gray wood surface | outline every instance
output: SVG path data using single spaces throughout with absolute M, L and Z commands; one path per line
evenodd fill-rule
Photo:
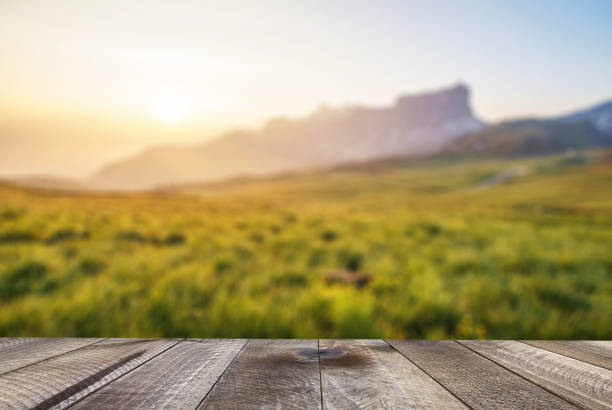
M 6 337 L 4 338 L 0 338 L 0 349 L 1 349 L 8 346 L 30 342 L 36 340 L 36 338 L 18 337 Z
M 484 358 L 463 346 L 453 341 L 424 341 L 390 340 L 388 342 L 419 367 L 471 407 L 477 409 L 483 409 L 514 408 L 518 409 L 533 408 L 569 409 L 576 408 L 566 401 L 561 399 L 519 376 Z
M 526 340 L 522 342 L 579 360 L 612 370 L 612 341 L 546 341 Z
M 32 408 L 36 409 L 63 408 L 112 381 L 176 344 L 180 340 L 140 339 L 108 339 L 19 369 L 0 375 L 0 409 L 23 409 Z
M 244 345 L 246 339 L 191 339 L 181 342 L 123 377 L 99 390 L 77 403 L 73 408 L 78 409 L 143 409 L 195 409 Z
M 489 358 L 499 364 L 578 405 L 595 409 L 612 409 L 612 371 L 542 349 L 515 341 L 461 341 L 462 344 Z
M 102 340 L 93 338 L 82 339 L 68 338 L 39 338 L 35 339 L 31 339 L 21 343 L 14 343 L 3 346 L 0 350 L 0 374 L 1 374 L 56 356 L 75 350 Z
M 469 407 L 477 409 L 516 408 L 567 409 L 571 408 L 612 409 L 612 371 L 610 367 L 612 343 L 600 341 L 445 341 L 347 340 L 209 339 L 130 339 L 0 338 L 0 409 L 39 409 L 72 407 L 80 409 L 308 408 L 323 408 L 463 409 Z
M 467 409 L 465 405 L 398 352 L 383 340 L 320 340 L 320 362 L 323 399 L 323 407 L 331 409 L 368 408 L 393 409 Z
M 235 409 L 280 408 L 312 409 L 320 407 L 320 378 L 317 345 L 317 340 L 274 340 L 251 339 L 216 384 L 202 403 L 200 409 Z

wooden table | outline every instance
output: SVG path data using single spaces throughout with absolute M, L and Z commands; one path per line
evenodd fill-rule
M 581 408 L 612 409 L 612 342 L 588 341 L 453 341 L 371 340 L 190 339 L 0 338 L 0 408 L 77 408 L 81 409 L 156 408 L 182 409 L 283 408 L 412 408 L 450 409 L 459 408 L 545 408 L 558 409 Z

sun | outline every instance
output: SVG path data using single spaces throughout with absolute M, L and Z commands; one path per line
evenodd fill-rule
M 167 125 L 176 125 L 183 121 L 190 111 L 189 105 L 186 99 L 184 98 L 173 96 L 167 96 L 163 98 L 160 98 L 154 108 L 154 112 L 159 121 Z

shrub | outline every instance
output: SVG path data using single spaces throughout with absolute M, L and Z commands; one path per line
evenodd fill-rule
M 363 255 L 361 252 L 357 252 L 343 249 L 339 251 L 338 255 L 337 255 L 339 263 L 345 268 L 350 271 L 354 272 L 358 271 L 361 267 L 363 262 Z
M 421 229 L 429 236 L 432 237 L 436 236 L 442 233 L 444 231 L 443 230 L 442 226 L 437 223 L 431 222 L 424 222 L 420 224 Z
M 12 269 L 0 278 L 0 295 L 5 301 L 26 294 L 35 288 L 38 284 L 39 280 L 43 278 L 47 272 L 47 266 L 38 262 L 26 262 Z
M 6 209 L 1 212 L 0 213 L 0 220 L 12 220 L 16 219 L 20 216 L 22 212 L 19 211 L 14 209 Z
M 144 243 L 148 241 L 148 238 L 140 233 L 136 231 L 130 230 L 126 231 L 122 231 L 120 232 L 116 235 L 116 239 L 123 241 L 133 242 L 138 243 Z
M 305 274 L 297 272 L 286 272 L 281 275 L 274 277 L 274 283 L 279 286 L 298 287 L 306 285 L 308 281 L 308 279 Z
M 295 213 L 289 212 L 283 214 L 283 218 L 285 222 L 289 223 L 293 223 L 297 221 L 298 217 Z
M 431 302 L 424 304 L 417 308 L 405 323 L 403 328 L 408 338 L 422 338 L 427 337 L 429 332 L 434 332 L 438 329 L 443 329 L 446 335 L 450 335 L 455 334 L 458 325 L 461 319 L 461 315 L 458 311 L 451 307 Z
M 92 276 L 96 275 L 106 268 L 106 264 L 99 259 L 91 258 L 83 258 L 78 264 L 77 269 L 80 274 L 87 276 Z
M 233 268 L 233 263 L 229 260 L 225 259 L 221 259 L 217 261 L 216 260 L 214 267 L 214 272 L 219 275 L 224 274 L 228 272 Z
M 586 310 L 590 308 L 590 304 L 588 300 L 585 296 L 576 293 L 569 289 L 565 290 L 552 286 L 546 286 L 548 287 L 541 286 L 536 292 L 539 299 L 566 312 L 573 312 L 579 310 Z
M 9 244 L 14 243 L 35 241 L 37 238 L 33 232 L 21 230 L 12 230 L 4 233 L 0 233 L 0 243 L 5 243 Z
M 164 241 L 163 241 L 165 245 L 170 245 L 170 246 L 182 244 L 186 242 L 185 236 L 181 234 L 177 233 L 172 233 L 165 237 Z
M 60 242 L 75 239 L 79 237 L 79 235 L 74 229 L 68 228 L 62 228 L 54 232 L 46 239 L 46 243 L 50 245 Z
M 322 265 L 325 260 L 327 256 L 327 255 L 324 249 L 316 248 L 311 251 L 311 252 L 308 259 L 308 266 L 311 267 L 316 267 Z
M 254 232 L 250 235 L 250 239 L 254 242 L 260 244 L 264 242 L 265 240 L 265 236 L 262 234 L 258 232 Z
M 244 230 L 248 229 L 249 225 L 248 223 L 244 222 L 239 222 L 235 224 L 236 228 L 240 230 Z
M 338 235 L 335 231 L 328 229 L 329 230 L 324 230 L 321 234 L 321 239 L 327 242 L 329 242 L 333 241 L 337 239 Z

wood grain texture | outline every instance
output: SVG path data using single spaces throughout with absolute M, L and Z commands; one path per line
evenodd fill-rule
M 64 408 L 122 375 L 176 344 L 180 340 L 144 339 L 108 339 L 50 359 L 0 375 L 0 408 L 21 409 L 31 408 L 37 409 Z
M 565 401 L 466 348 L 453 341 L 425 341 L 389 340 L 388 342 L 428 374 L 474 409 L 484 409 L 515 408 L 520 409 L 533 408 L 576 409 L 571 404 Z
M 118 380 L 111 383 L 77 403 L 73 409 L 195 409 L 247 341 L 243 339 L 190 339 L 181 342 Z
M 0 338 L 0 409 L 38 409 L 74 407 L 81 409 L 136 408 L 320 408 L 464 408 L 464 403 L 471 408 L 575 408 L 612 409 L 612 343 L 599 341 L 413 341 L 349 340 L 271 340 L 192 339 L 183 341 L 170 339 L 84 339 Z
M 612 341 L 539 341 L 527 340 L 521 342 L 537 347 L 570 357 L 582 361 L 612 370 Z
M 461 341 L 462 344 L 502 365 L 539 385 L 580 406 L 596 409 L 612 409 L 612 371 L 526 344 L 514 341 Z
M 6 347 L 24 343 L 27 343 L 36 340 L 37 338 L 16 337 L 10 338 L 12 337 L 3 337 L 5 338 L 0 338 L 0 349 Z
M 345 409 L 349 408 L 368 409 L 467 409 L 465 405 L 383 340 L 320 340 L 319 347 L 323 401 L 323 409 Z
M 317 344 L 317 340 L 271 340 L 251 339 L 216 384 L 202 403 L 200 409 L 235 409 L 280 408 L 312 409 L 320 407 L 320 386 Z
M 0 349 L 0 374 L 6 373 L 14 370 L 53 357 L 100 341 L 104 339 L 89 338 L 85 339 L 63 338 L 38 338 L 19 343 L 10 344 Z

